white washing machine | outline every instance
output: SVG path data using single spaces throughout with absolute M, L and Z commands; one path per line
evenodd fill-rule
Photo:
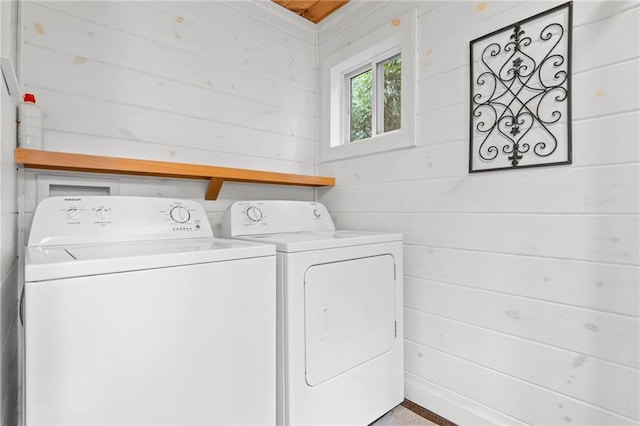
M 403 398 L 403 343 L 402 236 L 397 234 L 337 231 L 325 207 L 319 203 L 288 201 L 251 201 L 233 203 L 224 214 L 222 236 L 275 244 L 277 253 L 278 308 L 277 377 L 277 425 L 367 425 L 401 402 Z
M 265 425 L 275 423 L 275 332 L 276 320 L 275 251 L 273 246 L 214 238 L 206 214 L 200 205 L 193 201 L 135 197 L 59 197 L 43 200 L 36 209 L 26 250 L 25 290 L 21 312 L 25 333 L 25 393 L 26 425 Z

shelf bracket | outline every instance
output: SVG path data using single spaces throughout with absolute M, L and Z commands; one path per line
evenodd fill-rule
M 217 199 L 225 179 L 219 178 L 211 178 L 210 182 L 205 195 L 205 200 L 217 200 Z

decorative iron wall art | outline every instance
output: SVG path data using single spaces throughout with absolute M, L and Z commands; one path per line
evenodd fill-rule
M 572 3 L 569 2 L 474 40 L 470 42 L 471 88 L 470 145 L 469 172 L 563 164 L 571 164 L 571 49 Z

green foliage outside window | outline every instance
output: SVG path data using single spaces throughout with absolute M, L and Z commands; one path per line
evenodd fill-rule
M 372 103 L 373 70 L 369 69 L 350 79 L 350 106 L 349 117 L 350 121 L 349 132 L 349 142 L 357 141 L 371 137 L 373 133 L 372 127 L 373 123 L 372 116 L 373 112 Z M 383 81 L 383 97 L 382 101 L 383 115 L 382 131 L 379 133 L 400 129 L 401 125 L 401 59 L 399 56 L 382 64 L 381 69 Z
M 384 132 L 401 129 L 401 58 L 398 57 L 393 60 L 385 63 L 383 67 L 384 69 Z
M 350 83 L 350 133 L 349 142 L 365 139 L 371 137 L 372 133 L 372 103 L 371 99 L 372 77 L 372 71 L 370 69 L 362 73 L 351 78 Z

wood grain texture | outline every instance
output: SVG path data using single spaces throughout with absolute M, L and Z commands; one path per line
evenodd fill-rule
M 490 407 L 441 385 L 405 370 L 405 397 L 413 401 L 420 400 L 422 406 L 427 406 L 432 411 L 441 415 L 445 413 L 455 413 L 456 422 L 460 425 L 498 425 L 529 426 L 529 424 Z
M 127 96 L 122 96 L 119 103 L 108 99 L 98 99 L 79 94 L 68 94 L 46 89 L 32 89 L 40 95 L 38 103 L 49 111 L 43 121 L 43 128 L 81 133 L 110 137 L 124 137 L 134 140 L 203 147 L 228 152 L 255 152 L 260 155 L 280 150 L 284 156 L 287 149 L 300 153 L 303 147 L 313 146 L 312 132 L 306 127 L 314 122 L 312 117 L 289 115 L 286 111 L 235 100 L 227 103 L 231 111 L 239 110 L 256 119 L 250 123 L 240 117 L 231 117 L 230 111 L 222 112 L 224 104 L 209 108 L 205 101 L 197 112 L 198 104 L 187 99 L 180 100 L 179 91 L 164 92 L 165 97 L 177 97 L 173 110 L 158 108 L 158 104 L 149 108 L 151 96 L 132 104 L 123 101 Z M 244 133 L 248 135 L 265 135 L 265 145 L 261 147 L 255 142 L 240 144 L 232 136 Z M 180 104 L 191 105 L 182 109 L 175 109 Z M 101 121 L 96 117 L 109 117 Z M 192 139 L 183 142 L 179 139 Z
M 209 165 L 225 167 L 267 170 L 276 170 L 284 173 L 303 174 L 315 174 L 315 169 L 313 163 L 308 161 L 273 158 L 267 155 L 268 151 L 259 151 L 266 155 L 246 155 L 243 149 L 238 152 L 228 152 L 221 149 L 212 149 L 207 147 L 205 142 L 207 137 L 203 135 L 198 136 L 198 141 L 183 145 L 158 143 L 154 141 L 147 141 L 131 139 L 123 135 L 119 137 L 108 137 L 93 135 L 88 138 L 86 134 L 60 130 L 44 129 L 45 148 L 47 151 L 72 152 L 80 154 L 97 155 L 111 157 L 140 158 L 150 160 Z M 238 131 L 238 140 L 244 140 Z M 10 156 L 13 163 L 13 149 Z
M 406 399 L 400 404 L 404 407 L 436 424 L 440 426 L 457 426 L 456 424 L 418 405 Z
M 589 401 L 608 410 L 621 413 L 632 418 L 637 418 L 636 402 L 640 396 L 640 375 L 637 370 L 589 356 L 579 351 L 572 351 L 530 341 L 497 331 L 432 314 L 411 309 L 405 309 L 405 337 L 409 340 L 471 361 L 478 364 L 526 381 L 583 401 Z M 531 365 L 544 365 L 544 370 L 531 369 Z M 470 355 L 466 348 L 471 344 L 475 349 Z M 506 351 L 496 351 L 495 348 L 510 348 Z
M 635 338 L 640 331 L 640 321 L 636 318 L 631 318 L 573 307 L 461 287 L 423 279 L 405 278 L 405 307 L 497 331 L 579 353 L 614 362 L 637 369 L 640 364 L 639 351 Z
M 326 57 L 366 36 L 375 30 L 383 26 L 392 25 L 395 19 L 412 9 L 417 9 L 419 16 L 441 6 L 445 2 L 435 1 L 405 0 L 407 1 L 381 0 L 382 1 L 359 1 L 351 2 L 338 13 L 320 25 L 318 50 L 321 57 Z
M 275 3 L 278 4 L 291 11 L 314 23 L 318 23 L 341 7 L 349 2 L 349 0 L 271 0 Z
M 479 289 L 531 299 L 639 318 L 640 309 L 640 267 L 577 261 L 548 257 L 519 256 L 509 253 L 494 253 L 406 244 L 404 248 L 404 263 L 406 275 L 461 286 L 471 289 Z M 462 268 L 452 268 L 448 265 L 466 265 Z
M 216 200 L 218 197 L 223 185 L 224 180 L 220 178 L 212 178 L 209 183 L 209 184 L 205 193 L 205 200 Z
M 123 67 L 119 64 L 107 64 L 97 57 L 78 59 L 76 54 L 57 51 L 42 47 L 27 45 L 23 51 L 24 60 L 31 62 L 40 60 L 48 64 L 47 69 L 31 68 L 23 72 L 24 84 L 33 84 L 60 92 L 88 96 L 98 99 L 168 112 L 177 112 L 220 122 L 238 123 L 246 127 L 263 128 L 263 122 L 238 122 L 238 118 L 229 113 L 237 108 L 244 109 L 249 114 L 253 108 L 265 122 L 268 117 L 273 121 L 268 125 L 273 129 L 276 124 L 302 122 L 314 114 L 314 98 L 312 93 L 238 70 L 234 71 L 223 66 L 193 58 L 185 59 L 180 68 L 186 65 L 191 67 L 171 73 L 171 65 L 155 70 L 145 71 Z M 118 81 L 119 92 L 113 92 L 113 81 Z
M 428 377 L 436 383 L 447 383 L 446 388 L 471 400 L 530 425 L 637 425 L 637 421 L 580 401 L 532 384 L 515 377 L 487 368 L 463 359 L 414 342 L 408 341 L 405 345 L 405 367 L 407 371 L 420 377 Z M 439 414 L 451 420 L 456 421 L 450 414 L 440 412 Z M 495 424 L 513 424 L 513 422 Z
M 462 121 L 464 105 L 460 104 L 456 107 L 439 109 L 433 113 L 423 114 L 423 124 L 419 141 L 422 145 L 413 150 L 409 157 L 404 151 L 391 151 L 374 156 L 360 157 L 324 163 L 319 166 L 319 173 L 335 176 L 340 182 L 340 186 L 414 181 L 421 180 L 425 186 L 428 180 L 457 177 L 464 179 L 467 175 L 467 166 L 458 159 L 468 153 L 468 142 L 462 139 L 450 141 L 454 128 L 461 132 L 462 126 L 455 126 L 456 121 Z M 580 149 L 574 152 L 573 164 L 580 167 L 609 165 L 623 168 L 625 164 L 640 162 L 640 145 L 628 142 L 640 139 L 640 112 L 637 111 L 575 122 L 573 126 L 574 138 L 580 141 Z M 539 173 L 531 173 L 528 178 L 524 176 L 514 176 L 521 183 L 529 179 L 528 185 L 538 185 Z M 498 181 L 501 175 L 484 178 Z M 583 173 L 604 173 L 594 169 Z M 590 185 L 585 179 L 583 185 Z M 424 129 L 428 122 L 430 127 Z M 488 187 L 486 191 L 494 191 Z M 549 204 L 549 208 L 557 208 Z M 436 208 L 435 203 L 430 203 Z
M 224 3 L 240 11 L 258 18 L 263 22 L 277 28 L 285 28 L 289 34 L 315 45 L 317 29 L 316 25 L 307 20 L 299 19 L 292 14 L 283 10 L 281 6 L 271 1 L 257 2 L 241 2 L 233 1 Z
M 21 396 L 20 378 L 21 374 L 21 349 L 23 345 L 21 339 L 21 328 L 17 314 L 22 282 L 21 263 L 19 248 L 22 242 L 19 226 L 20 217 L 18 215 L 21 196 L 18 192 L 18 174 L 12 160 L 14 149 L 16 145 L 16 104 L 18 97 L 16 93 L 9 94 L 4 74 L 0 84 L 0 425 L 11 425 L 20 423 L 22 419 L 19 417 Z M 12 74 L 19 61 L 18 29 L 20 25 L 16 18 L 21 6 L 18 2 L 0 2 L 0 58 L 11 59 L 12 65 L 2 70 Z
M 71 52 L 78 56 L 89 58 L 96 56 L 112 58 L 125 66 L 129 64 L 142 64 L 142 68 L 157 70 L 155 66 L 184 67 L 178 60 L 184 56 L 193 56 L 252 73 L 258 73 L 275 80 L 306 90 L 314 86 L 315 72 L 314 67 L 299 63 L 295 51 L 287 58 L 251 43 L 236 40 L 234 34 L 221 34 L 188 21 L 178 24 L 175 16 L 137 2 L 69 2 L 33 3 L 25 3 L 24 42 Z M 157 56 L 164 57 L 166 62 L 162 65 L 148 61 Z M 37 23 L 44 29 L 43 35 L 35 30 Z M 277 41 L 265 39 L 260 43 L 267 41 L 274 45 Z M 253 36 L 258 39 L 261 35 L 254 30 Z M 115 46 L 127 46 L 127 49 L 119 49 Z M 144 25 L 140 25 L 142 16 L 144 16 Z M 308 49 L 313 51 L 313 46 L 309 44 Z
M 335 179 L 328 177 L 301 175 L 243 169 L 154 161 L 137 159 L 97 156 L 57 152 L 42 151 L 17 148 L 15 152 L 15 162 L 27 168 L 32 168 L 50 170 L 64 170 L 68 171 L 167 177 L 168 178 L 201 179 L 212 179 L 214 183 L 207 192 L 207 196 L 216 196 L 208 199 L 215 199 L 223 181 L 290 185 L 303 186 L 330 186 L 335 184 Z
M 507 180 L 498 174 L 488 174 L 484 176 L 456 177 L 426 180 L 417 180 L 338 187 L 328 192 L 324 198 L 328 202 L 339 205 L 342 212 L 355 212 L 365 210 L 392 212 L 457 212 L 498 213 L 554 213 L 560 211 L 567 213 L 601 213 L 640 214 L 640 197 L 636 184 L 640 179 L 640 166 L 633 164 L 604 167 L 571 169 L 558 167 L 550 169 L 542 175 L 531 170 L 516 174 Z M 566 193 L 547 189 L 559 181 L 563 182 Z M 422 197 L 406 197 L 405 193 L 422 194 Z M 379 202 L 380 197 L 388 201 L 382 206 Z M 515 185 L 519 191 L 510 191 Z
M 640 222 L 637 215 L 529 214 L 489 214 L 444 212 L 440 213 L 409 213 L 359 212 L 341 213 L 334 210 L 332 214 L 337 228 L 360 230 L 374 230 L 402 233 L 406 244 L 425 245 L 444 248 L 572 260 L 606 263 L 638 267 L 640 263 Z M 456 264 L 447 267 L 461 267 Z
M 318 166 L 319 173 L 338 177 L 339 186 L 318 190 L 318 200 L 328 206 L 338 228 L 398 232 L 404 236 L 405 334 L 405 397 L 458 424 L 516 424 L 591 425 L 636 424 L 640 421 L 638 350 L 640 346 L 640 168 L 640 102 L 638 85 L 640 6 L 637 2 L 574 2 L 573 123 L 574 162 L 571 166 L 540 168 L 530 172 L 495 172 L 479 177 L 467 173 L 469 120 L 468 99 L 469 41 L 555 6 L 559 2 L 393 2 L 356 2 L 344 8 L 344 14 L 320 26 L 318 52 L 321 62 L 412 7 L 418 8 L 418 122 L 416 148 L 323 163 Z
M 22 9 L 24 89 L 36 92 L 43 112 L 45 150 L 169 163 L 198 164 L 209 169 L 194 182 L 173 179 L 133 178 L 142 174 L 120 175 L 121 195 L 157 196 L 175 194 L 201 199 L 209 184 L 209 199 L 216 193 L 223 198 L 313 198 L 313 184 L 299 177 L 315 173 L 316 80 L 315 34 L 308 28 L 290 24 L 275 4 L 271 9 L 255 2 L 142 2 L 27 2 Z M 155 163 L 157 175 L 183 179 L 186 171 Z M 294 176 L 294 185 L 301 187 L 290 191 L 274 185 L 246 185 L 267 178 L 286 186 L 287 175 Z M 239 175 L 217 176 L 223 168 L 245 170 L 274 170 L 246 176 Z M 74 166 L 85 174 L 100 172 L 105 161 L 90 167 Z M 218 212 L 224 202 L 206 203 L 207 212 Z M 28 205 L 35 203 L 33 191 L 26 195 Z M 122 173 L 117 167 L 109 173 Z
M 187 3 L 166 1 L 162 2 L 152 1 L 147 3 L 153 6 L 195 23 L 215 32 L 223 34 L 250 45 L 255 45 L 284 57 L 288 57 L 297 62 L 309 67 L 315 67 L 315 59 L 314 52 L 315 38 L 295 32 L 292 25 L 271 25 L 265 21 L 267 10 L 260 14 L 260 20 L 256 20 L 251 14 L 243 13 L 236 9 L 238 2 L 191 2 Z M 287 32 L 281 29 L 286 28 Z M 261 37 L 256 37 L 257 33 Z
M 19 294 L 17 290 L 19 286 L 18 262 L 15 262 L 13 267 L 1 283 L 1 320 L 0 328 L 2 332 L 2 347 L 0 353 L 1 366 L 3 371 L 1 388 L 3 409 L 1 414 L 3 425 L 11 425 L 19 423 L 19 409 L 16 408 L 20 400 L 20 358 L 22 354 L 19 327 L 18 306 Z
M 324 0 L 322 1 L 318 1 L 307 9 L 301 16 L 315 23 L 318 23 L 347 3 L 350 0 L 337 0 L 333 1 L 329 0 Z

